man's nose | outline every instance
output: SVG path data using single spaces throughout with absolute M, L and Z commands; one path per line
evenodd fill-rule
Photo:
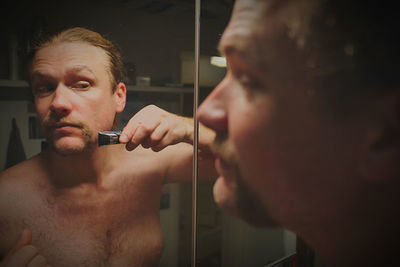
M 199 107 L 198 113 L 197 117 L 201 123 L 217 132 L 223 132 L 227 131 L 228 123 L 228 115 L 224 103 L 223 86 L 222 88 L 221 84 L 215 88 Z
M 64 116 L 69 114 L 71 111 L 72 107 L 69 90 L 65 85 L 59 84 L 55 90 L 51 104 L 50 108 L 52 112 L 56 113 L 56 114 Z

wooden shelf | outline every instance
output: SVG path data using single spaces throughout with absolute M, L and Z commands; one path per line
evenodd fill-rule
M 1 89 L 6 88 L 12 88 L 16 87 L 23 88 L 28 88 L 29 86 L 27 81 L 23 80 L 1 80 L 0 78 L 0 87 Z
M 193 93 L 194 89 L 193 88 L 183 87 L 173 87 L 153 86 L 141 86 L 127 85 L 127 91 L 130 92 L 142 92 L 161 93 L 175 93 L 179 94 L 183 93 L 184 94 L 188 94 Z
M 0 80 L 0 101 L 10 101 L 25 100 L 29 100 L 29 85 L 27 81 L 21 80 Z M 189 87 L 174 87 L 152 86 L 141 86 L 127 85 L 127 93 L 134 92 L 141 93 L 160 93 L 183 94 L 193 94 L 193 88 Z
M 30 97 L 29 88 L 28 82 L 23 80 L 0 80 L 0 100 L 3 101 L 12 101 L 25 100 L 29 100 Z

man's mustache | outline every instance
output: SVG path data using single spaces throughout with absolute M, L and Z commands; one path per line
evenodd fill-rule
M 60 118 L 50 116 L 46 118 L 45 118 L 42 124 L 45 129 L 49 129 L 53 127 L 56 123 L 62 123 L 71 124 L 81 128 L 84 128 L 84 124 L 78 121 L 72 120 L 64 117 Z
M 211 147 L 211 151 L 215 154 L 219 156 L 230 165 L 236 165 L 237 163 L 236 154 L 234 153 L 234 149 L 232 143 L 229 142 L 227 138 L 227 134 L 223 133 L 224 134 L 217 134 Z
M 49 137 L 51 130 L 55 125 L 57 123 L 64 123 L 74 125 L 74 126 L 82 129 L 84 135 L 89 136 L 91 135 L 91 131 L 89 126 L 86 124 L 78 120 L 73 119 L 58 115 L 59 114 L 50 113 L 42 122 L 41 128 L 44 135 L 48 137 Z
M 56 123 L 63 123 L 70 124 L 76 127 L 81 129 L 83 137 L 84 136 L 85 136 L 90 139 L 93 135 L 93 132 L 87 124 L 78 120 L 74 120 L 69 118 L 51 115 L 49 116 L 43 120 L 41 129 L 42 129 L 43 134 L 47 139 L 51 139 L 52 133 L 51 135 L 52 129 Z

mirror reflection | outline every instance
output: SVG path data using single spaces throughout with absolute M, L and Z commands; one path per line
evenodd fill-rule
M 193 105 L 194 33 L 194 3 L 190 1 L 71 1 L 62 6 L 48 1 L 25 2 L 23 6 L 15 4 L 7 9 L 7 24 L 2 25 L 0 80 L 1 122 L 2 128 L 0 145 L 2 170 L 0 188 L 0 251 L 2 263 L 12 264 L 17 261 L 56 266 L 190 266 L 192 213 L 191 178 L 192 174 L 191 153 L 192 147 L 186 135 L 166 142 L 172 145 L 157 153 L 141 147 L 163 148 L 164 142 L 152 143 L 145 133 L 133 140 L 137 124 L 152 123 L 153 131 L 166 138 L 167 133 L 154 131 L 166 120 L 168 129 L 192 128 L 193 122 L 176 116 L 192 117 Z M 198 257 L 196 261 L 199 266 L 263 266 L 294 251 L 294 235 L 280 228 L 260 230 L 230 216 L 216 206 L 212 196 L 212 188 L 216 175 L 210 155 L 201 154 L 198 212 Z M 202 101 L 222 79 L 227 70 L 210 59 L 219 55 L 217 47 L 232 10 L 233 1 L 203 1 L 201 22 L 200 97 Z M 128 140 L 120 141 L 126 144 L 97 147 L 97 132 L 101 130 L 124 130 L 128 125 Z M 122 74 L 118 74 L 118 64 L 110 60 L 114 54 L 113 48 L 105 48 L 110 40 L 121 53 Z M 209 132 L 204 130 L 200 136 L 200 149 L 210 141 Z M 39 41 L 36 37 L 42 37 L 64 30 L 61 36 Z M 31 63 L 28 52 L 36 51 Z M 66 31 L 73 27 L 85 28 Z
M 59 4 L 43 1 L 10 8 L 7 18 L 11 25 L 4 26 L 6 48 L 1 51 L 6 63 L 1 69 L 2 103 L 2 162 L 7 162 L 2 175 L 0 195 L 1 223 L 1 263 L 12 265 L 16 262 L 60 266 L 178 266 L 179 258 L 190 259 L 180 251 L 181 228 L 190 229 L 191 221 L 188 226 L 181 223 L 179 188 L 178 182 L 191 184 L 193 148 L 191 144 L 193 121 L 176 115 L 191 116 L 192 104 L 186 100 L 193 97 L 191 76 L 181 80 L 181 71 L 185 54 L 193 51 L 193 4 L 170 4 L 158 1 L 72 1 L 61 8 Z M 97 146 L 97 131 L 112 130 L 122 130 L 119 145 Z M 121 63 L 113 43 L 122 54 Z M 30 70 L 25 70 L 26 64 L 31 64 Z M 40 36 L 34 44 L 29 41 Z

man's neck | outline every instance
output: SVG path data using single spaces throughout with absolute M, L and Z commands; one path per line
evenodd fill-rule
M 54 187 L 60 188 L 72 188 L 84 184 L 101 185 L 101 179 L 106 173 L 112 170 L 111 150 L 107 147 L 96 148 L 98 147 L 79 153 L 67 155 L 62 155 L 50 148 L 44 153 L 46 160 L 46 168 L 49 172 L 49 178 Z
M 341 266 L 345 267 L 350 266 L 395 266 L 394 263 L 398 263 L 398 253 L 397 249 L 398 245 L 399 230 L 391 225 L 389 227 L 377 228 L 374 227 L 372 231 L 359 231 L 355 228 L 352 228 L 352 233 L 345 230 L 338 236 L 326 240 L 323 242 L 321 255 L 327 266 Z M 366 228 L 359 225 L 360 228 L 366 229 Z
M 398 258 L 397 244 L 400 233 L 398 225 L 400 224 L 400 210 L 395 203 L 398 203 L 398 196 L 394 191 L 398 189 L 399 185 L 393 185 L 393 190 L 388 186 L 387 190 L 377 189 L 378 193 L 375 192 L 375 196 L 370 199 L 364 199 L 365 203 L 345 216 L 337 216 L 329 221 L 320 221 L 308 229 L 308 233 L 304 232 L 301 234 L 323 259 L 328 266 L 393 266 L 392 263 L 397 262 Z M 374 194 L 371 190 L 371 195 Z M 381 193 L 381 191 L 388 194 Z

